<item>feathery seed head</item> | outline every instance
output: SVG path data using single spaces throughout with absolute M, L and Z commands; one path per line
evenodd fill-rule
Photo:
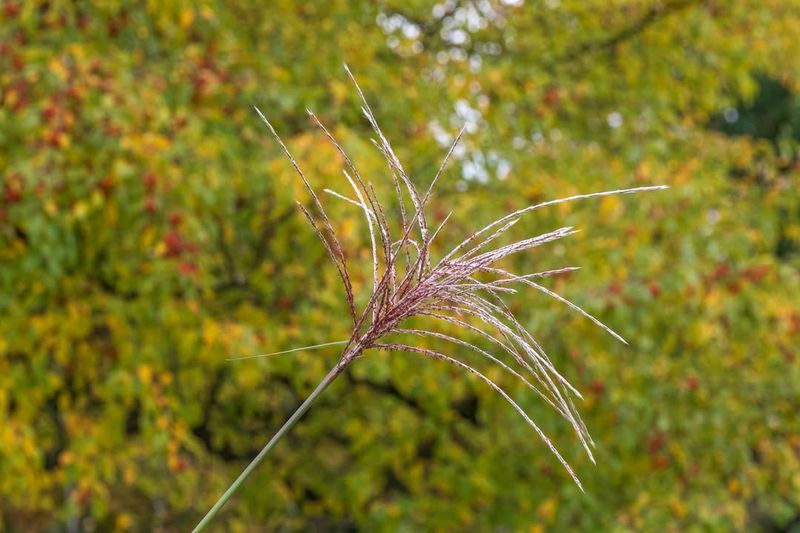
M 352 332 L 344 347 L 336 368 L 339 373 L 355 359 L 372 349 L 408 352 L 447 362 L 475 375 L 505 399 L 536 432 L 582 490 L 580 481 L 546 435 L 506 391 L 470 364 L 434 349 L 384 340 L 393 333 L 443 340 L 469 350 L 495 364 L 526 385 L 569 422 L 591 460 L 593 442 L 570 397 L 581 395 L 556 369 L 538 342 L 520 323 L 502 300 L 502 295 L 516 290 L 511 285 L 518 284 L 535 289 L 563 303 L 592 321 L 620 341 L 625 342 L 621 336 L 577 305 L 532 280 L 574 270 L 578 267 L 566 267 L 529 274 L 517 275 L 497 266 L 498 262 L 512 255 L 564 238 L 578 231 L 570 227 L 563 227 L 547 233 L 494 248 L 488 246 L 503 235 L 527 213 L 544 207 L 573 200 L 662 189 L 667 186 L 640 187 L 578 195 L 532 205 L 509 214 L 474 232 L 437 262 L 431 256 L 431 243 L 448 221 L 450 214 L 431 233 L 425 214 L 426 204 L 464 130 L 459 132 L 428 189 L 421 195 L 403 167 L 378 123 L 354 76 L 345 64 L 345 70 L 355 86 L 365 116 L 379 140 L 373 142 L 386 160 L 400 207 L 400 236 L 392 237 L 384 208 L 371 185 L 362 176 L 346 152 L 311 110 L 306 111 L 342 157 L 346 167 L 344 177 L 356 198 L 327 189 L 323 191 L 362 209 L 369 233 L 372 257 L 372 289 L 363 308 L 357 308 L 348 262 L 336 233 L 322 203 L 292 155 L 261 111 L 255 109 L 289 160 L 311 196 L 317 216 L 313 216 L 302 204 L 298 205 L 323 244 L 342 281 L 346 303 L 352 322 Z M 435 330 L 435 323 L 455 326 L 480 337 L 495 347 L 495 355 L 471 343 Z M 427 317 L 432 325 L 430 329 L 408 329 L 402 324 L 412 317 Z M 479 281 L 477 275 L 495 275 L 494 281 Z M 413 212 L 407 213 L 404 204 L 406 196 L 413 206 Z

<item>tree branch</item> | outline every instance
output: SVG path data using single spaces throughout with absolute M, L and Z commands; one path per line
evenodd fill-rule
M 612 49 L 625 41 L 642 33 L 655 23 L 669 15 L 701 3 L 702 0 L 678 0 L 668 3 L 657 2 L 640 18 L 630 25 L 611 35 L 601 39 L 592 40 L 579 44 L 550 63 L 554 64 L 571 62 L 580 59 L 586 55 Z

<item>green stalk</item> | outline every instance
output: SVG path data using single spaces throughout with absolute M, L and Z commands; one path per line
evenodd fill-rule
M 343 370 L 345 365 L 340 362 L 324 377 L 314 390 L 275 434 L 259 453 L 228 488 L 193 530 L 193 533 L 198 533 L 206 528 L 226 503 L 242 484 L 249 475 L 253 472 L 279 440 L 296 424 L 317 398 Z

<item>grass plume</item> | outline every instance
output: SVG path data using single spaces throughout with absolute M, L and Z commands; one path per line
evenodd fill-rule
M 474 232 L 438 261 L 431 256 L 431 244 L 447 223 L 449 215 L 435 229 L 428 226 L 425 209 L 434 188 L 463 133 L 463 128 L 456 137 L 428 189 L 421 194 L 399 160 L 379 125 L 364 95 L 350 70 L 344 66 L 362 104 L 362 111 L 377 137 L 374 143 L 387 162 L 400 209 L 400 235 L 392 236 L 386 210 L 369 182 L 365 180 L 343 148 L 312 111 L 307 113 L 343 158 L 345 165 L 344 178 L 355 197 L 325 189 L 333 197 L 358 207 L 363 213 L 370 239 L 372 271 L 372 288 L 362 309 L 357 306 L 348 261 L 329 217 L 317 193 L 267 118 L 256 108 L 258 114 L 290 162 L 312 199 L 314 214 L 301 203 L 296 203 L 322 243 L 342 282 L 345 302 L 352 322 L 352 333 L 346 341 L 311 346 L 306 349 L 343 344 L 340 359 L 311 394 L 220 498 L 194 530 L 199 531 L 205 528 L 246 478 L 327 387 L 355 360 L 373 349 L 403 352 L 446 362 L 476 376 L 508 402 L 534 430 L 582 491 L 578 477 L 544 432 L 502 387 L 464 360 L 430 348 L 400 343 L 386 338 L 396 334 L 442 340 L 480 355 L 526 385 L 569 423 L 590 459 L 594 462 L 592 440 L 574 405 L 572 397 L 581 395 L 554 366 L 540 344 L 520 323 L 503 301 L 502 296 L 516 291 L 515 284 L 533 288 L 567 305 L 592 321 L 618 340 L 625 342 L 620 335 L 571 301 L 536 283 L 534 279 L 571 271 L 577 267 L 564 267 L 535 273 L 515 274 L 498 266 L 498 262 L 508 257 L 570 236 L 578 230 L 566 227 L 500 246 L 490 246 L 524 216 L 535 210 L 561 203 L 604 196 L 636 193 L 662 189 L 667 186 L 650 186 L 590 193 L 535 204 L 509 214 Z M 436 331 L 436 324 L 455 326 L 488 342 L 497 349 L 494 355 L 470 342 Z M 412 317 L 424 317 L 431 326 L 426 329 L 410 329 L 403 326 Z M 409 212 L 404 207 L 408 200 L 414 208 Z M 299 351 L 295 349 L 268 355 Z M 491 276 L 493 281 L 479 281 Z

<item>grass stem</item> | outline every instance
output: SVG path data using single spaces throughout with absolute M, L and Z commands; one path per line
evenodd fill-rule
M 317 398 L 343 370 L 344 366 L 340 363 L 335 366 L 322 380 L 313 391 L 284 424 L 230 486 L 207 513 L 194 529 L 192 533 L 197 533 L 203 531 L 215 517 L 231 497 L 240 487 L 246 479 L 258 466 L 277 443 L 301 418 Z

